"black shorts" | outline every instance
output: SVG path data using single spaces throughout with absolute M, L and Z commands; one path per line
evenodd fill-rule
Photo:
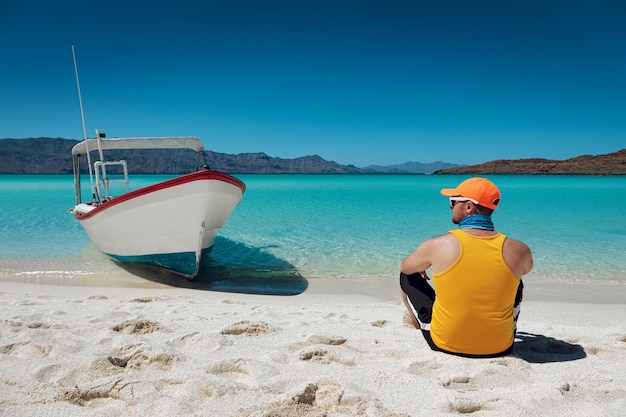
M 495 354 L 481 355 L 465 354 L 447 351 L 437 346 L 433 341 L 430 334 L 430 326 L 433 306 L 436 296 L 434 288 L 419 273 L 408 275 L 400 273 L 400 286 L 402 290 L 406 295 L 413 314 L 418 321 L 424 338 L 432 350 L 467 357 L 495 357 L 505 355 L 510 353 L 513 347 L 513 345 L 504 351 Z M 523 282 L 520 280 L 514 304 L 514 319 L 516 324 L 519 315 L 523 292 Z

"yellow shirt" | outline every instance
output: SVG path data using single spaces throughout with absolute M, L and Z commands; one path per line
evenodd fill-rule
M 471 235 L 461 230 L 453 230 L 449 232 L 459 239 L 461 249 L 459 257 L 448 269 L 432 276 L 436 293 L 430 330 L 432 339 L 436 345 L 447 351 L 466 354 L 483 355 L 495 354 L 505 351 L 514 343 L 514 301 L 520 281 L 506 265 L 503 258 L 502 249 L 506 236 L 499 233 L 488 237 Z

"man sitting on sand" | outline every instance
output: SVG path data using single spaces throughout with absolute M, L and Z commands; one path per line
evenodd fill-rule
M 410 255 L 401 264 L 400 283 L 403 299 L 408 311 L 408 321 L 422 332 L 431 349 L 457 355 L 473 357 L 487 357 L 508 354 L 512 350 L 523 287 L 522 276 L 532 270 L 533 262 L 530 249 L 524 243 L 508 238 L 495 230 L 490 216 L 500 203 L 500 193 L 495 184 L 484 178 L 471 178 L 452 189 L 441 189 L 441 195 L 449 196 L 453 223 L 459 225 L 459 229 L 425 241 Z M 426 271 L 429 267 L 432 271 L 434 290 Z

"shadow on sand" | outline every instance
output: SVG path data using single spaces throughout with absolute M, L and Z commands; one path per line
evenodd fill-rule
M 564 362 L 577 360 L 585 358 L 586 354 L 582 346 L 570 343 L 542 335 L 522 332 L 517 332 L 516 339 L 511 356 L 512 355 L 531 363 L 541 363 Z
M 271 295 L 295 295 L 303 293 L 308 288 L 308 281 L 300 275 L 293 265 L 265 251 L 266 248 L 255 248 L 218 236 L 211 253 L 203 259 L 198 276 L 192 281 L 167 271 L 154 267 L 138 264 L 118 264 L 124 269 L 134 275 L 152 282 L 180 288 L 226 292 Z

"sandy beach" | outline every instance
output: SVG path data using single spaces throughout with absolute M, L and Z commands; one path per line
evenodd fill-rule
M 463 414 L 479 416 L 623 416 L 626 409 L 626 293 L 624 286 L 528 285 L 519 326 L 519 336 L 512 355 L 493 359 L 467 359 L 430 351 L 418 332 L 404 324 L 395 280 L 352 292 L 350 282 L 336 284 L 310 279 L 306 290 L 297 295 L 267 295 L 211 291 L 154 284 L 143 286 L 57 285 L 10 281 L 0 281 L 0 416 L 280 416 L 447 416 Z

